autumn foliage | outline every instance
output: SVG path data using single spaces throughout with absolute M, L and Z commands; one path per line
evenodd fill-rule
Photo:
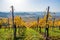
M 14 24 L 16 24 L 16 27 L 26 26 L 25 27 L 35 27 L 35 26 L 39 25 L 40 27 L 45 27 L 47 23 L 49 25 L 49 27 L 55 26 L 54 27 L 60 26 L 60 19 L 55 19 L 54 23 L 53 23 L 53 19 L 52 19 L 53 17 L 49 14 L 49 19 L 48 19 L 48 22 L 46 23 L 46 15 L 45 14 L 43 18 L 39 18 L 39 24 L 36 19 L 36 21 L 33 21 L 32 22 L 30 21 L 30 22 L 26 22 L 20 16 L 16 16 L 14 17 Z M 0 25 L 3 25 L 3 24 L 9 25 L 9 27 L 12 27 L 12 18 L 0 18 Z M 32 19 L 33 20 L 33 19 Z M 54 24 L 54 25 L 53 25 Z

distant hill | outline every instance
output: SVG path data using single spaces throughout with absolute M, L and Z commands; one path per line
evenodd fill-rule
M 44 14 L 47 14 L 44 12 L 15 12 L 14 15 L 16 16 L 20 16 L 26 18 L 26 17 L 29 18 L 37 18 L 39 15 L 40 18 L 44 16 Z M 11 15 L 11 13 L 9 12 L 0 12 L 0 17 L 4 17 L 4 18 L 12 16 Z M 56 18 L 60 18 L 60 12 L 56 12 L 55 16 L 56 14 Z M 51 15 L 54 16 L 54 15 L 51 11 Z
M 16 16 L 27 17 L 36 17 L 34 16 L 38 17 L 36 16 L 42 16 L 42 13 L 41 15 L 42 11 L 41 13 L 35 12 L 15 12 L 14 15 Z M 11 16 L 11 13 L 9 12 L 0 12 L 0 17 L 7 17 Z

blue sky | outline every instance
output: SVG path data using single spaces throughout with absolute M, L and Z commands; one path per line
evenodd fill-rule
M 53 12 L 60 12 L 60 7 L 59 3 L 60 5 L 60 0 L 0 0 L 0 12 L 9 12 L 11 10 L 10 7 L 12 5 L 13 5 L 16 12 L 33 12 L 42 11 L 46 11 L 47 7 L 50 6 L 50 11 Z

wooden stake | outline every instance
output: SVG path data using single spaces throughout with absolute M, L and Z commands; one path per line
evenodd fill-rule
M 46 21 L 46 27 L 45 31 L 46 35 L 46 40 L 50 40 L 48 39 L 49 35 L 49 25 L 47 24 L 48 22 L 49 12 L 49 8 L 51 7 L 48 6 L 47 14 Z
M 14 10 L 13 6 L 11 6 L 12 10 L 12 20 L 14 31 L 14 40 L 16 40 L 16 25 L 14 23 Z

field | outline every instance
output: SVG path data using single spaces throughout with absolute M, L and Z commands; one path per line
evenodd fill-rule
M 16 36 L 16 40 L 45 40 L 46 37 L 44 33 L 45 33 L 45 28 L 41 28 L 41 33 L 37 30 L 33 28 L 29 28 L 23 27 L 25 28 L 17 28 Z M 0 31 L 0 40 L 13 40 L 14 38 L 14 29 L 12 28 L 1 28 Z M 52 31 L 52 28 L 49 28 L 49 40 L 60 40 L 60 30 L 58 28 L 54 28 Z
M 30 20 L 30 18 L 25 21 L 23 20 L 23 18 L 19 16 L 14 16 L 14 18 L 0 18 L 2 20 L 0 20 L 0 40 L 60 40 L 60 19 L 55 19 L 56 18 L 52 19 L 54 17 L 49 14 L 48 16 L 49 16 L 49 18 L 48 17 L 46 18 L 46 15 L 45 14 L 43 18 L 37 17 L 37 20 L 33 20 L 33 19 Z M 50 19 L 48 20 L 48 19 Z M 28 21 L 27 20 L 28 20 Z M 33 20 L 33 21 L 32 21 Z

